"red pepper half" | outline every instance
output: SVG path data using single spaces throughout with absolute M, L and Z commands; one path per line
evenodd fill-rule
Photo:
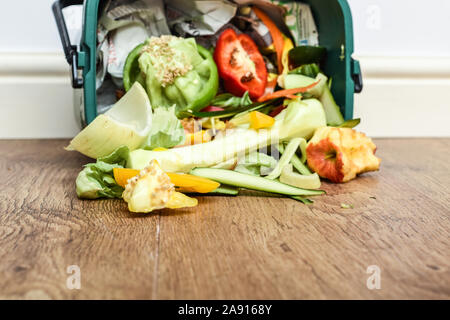
M 219 37 L 214 53 L 214 59 L 217 65 L 220 77 L 223 78 L 225 89 L 229 92 L 237 96 L 242 96 L 247 90 L 252 99 L 257 99 L 263 95 L 267 84 L 267 71 L 265 63 L 262 56 L 253 40 L 248 35 L 242 34 L 237 35 L 233 29 L 226 29 Z

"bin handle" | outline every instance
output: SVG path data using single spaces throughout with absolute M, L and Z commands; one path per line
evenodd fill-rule
M 53 13 L 57 26 L 59 33 L 65 56 L 67 62 L 71 65 L 72 86 L 74 88 L 83 88 L 83 78 L 79 76 L 78 72 L 80 69 L 78 66 L 78 46 L 71 44 L 69 34 L 67 28 L 62 10 L 66 7 L 73 5 L 82 5 L 84 0 L 58 0 L 53 3 L 52 8 Z
M 362 74 L 359 62 L 360 61 L 352 59 L 352 73 L 351 75 L 354 82 L 354 92 L 357 93 L 361 93 L 363 88 L 363 83 Z

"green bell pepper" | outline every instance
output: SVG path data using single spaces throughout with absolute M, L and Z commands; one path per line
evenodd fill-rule
M 125 91 L 128 91 L 132 86 L 135 81 L 138 81 L 145 89 L 145 77 L 141 71 L 140 72 L 139 64 L 138 60 L 142 50 L 144 43 L 142 43 L 135 47 L 128 55 L 124 66 L 123 79 L 123 83 Z
M 179 116 L 191 116 L 191 113 L 185 113 L 189 110 L 193 112 L 199 111 L 205 107 L 209 105 L 210 101 L 215 97 L 218 91 L 219 85 L 219 79 L 217 67 L 213 58 L 212 54 L 208 50 L 201 46 L 197 44 L 197 49 L 199 53 L 206 61 L 205 65 L 207 72 L 209 75 L 201 90 L 198 94 L 196 99 L 195 99 L 187 106 L 181 110 L 179 108 L 177 113 Z
M 153 108 L 176 106 L 176 114 L 178 118 L 187 117 L 207 106 L 217 93 L 219 84 L 219 80 L 217 68 L 211 53 L 203 47 L 197 44 L 193 38 L 186 39 L 169 36 L 164 36 L 157 39 L 151 38 L 131 51 L 128 56 L 124 68 L 124 87 L 127 91 L 135 81 L 139 81 L 146 89 Z M 157 45 L 164 46 L 165 50 L 157 49 L 152 41 L 157 41 Z

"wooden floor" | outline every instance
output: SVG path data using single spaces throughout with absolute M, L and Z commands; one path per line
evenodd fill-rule
M 0 141 L 0 291 L 0 298 L 105 299 L 332 299 L 450 298 L 450 139 L 375 140 L 382 163 L 381 171 L 364 175 L 350 183 L 339 185 L 324 183 L 323 187 L 329 194 L 316 198 L 315 204 L 307 206 L 293 200 L 252 195 L 233 197 L 199 197 L 199 206 L 191 210 L 167 210 L 148 215 L 130 214 L 121 200 L 82 201 L 77 199 L 75 192 L 75 177 L 88 159 L 76 153 L 63 151 L 66 140 Z M 69 265 L 79 265 L 81 274 L 81 290 L 69 290 L 66 285 Z M 380 268 L 381 289 L 367 289 L 367 268 L 373 264 Z M 353 209 L 341 209 L 341 203 L 353 205 Z

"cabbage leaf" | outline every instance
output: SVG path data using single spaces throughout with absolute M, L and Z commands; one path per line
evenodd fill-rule
M 151 150 L 159 147 L 168 149 L 185 142 L 185 133 L 180 121 L 176 116 L 175 111 L 176 111 L 175 106 L 168 108 L 161 107 L 155 109 L 152 118 L 152 127 L 146 140 L 141 147 L 142 149 Z
M 127 146 L 121 146 L 111 153 L 110 155 L 97 159 L 96 163 L 90 163 L 84 166 L 84 168 L 78 175 L 76 182 L 76 192 L 78 197 L 87 199 L 108 198 L 121 198 L 124 189 L 116 183 L 113 174 L 113 168 L 123 168 L 125 165 L 129 154 L 129 150 Z

